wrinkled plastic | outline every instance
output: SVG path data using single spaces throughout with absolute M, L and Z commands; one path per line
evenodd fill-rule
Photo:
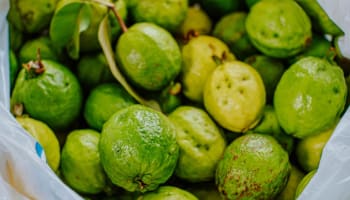
M 9 1 L 5 0 L 0 0 L 0 88 L 0 166 L 0 199 L 9 200 L 27 200 L 31 199 L 60 200 L 81 200 L 82 198 L 64 184 L 45 162 L 45 155 L 41 147 L 16 121 L 9 111 L 10 88 L 9 85 L 9 62 L 8 25 L 6 19 L 7 12 L 9 8 Z
M 64 200 L 81 200 L 82 198 L 64 184 L 48 166 L 45 162 L 45 156 L 37 142 L 21 128 L 9 111 L 9 107 L 10 89 L 9 84 L 8 27 L 6 17 L 9 6 L 8 0 L 0 0 L 0 109 L 0 195 L 0 199 L 19 200 L 35 199 Z M 349 168 L 350 164 L 350 109 L 348 108 L 323 151 L 318 171 L 299 197 L 298 200 L 327 200 L 332 199 L 343 200 L 350 199 L 350 172 Z M 350 12 L 347 12 L 350 7 L 350 0 L 318 0 L 321 5 L 337 25 L 345 32 L 345 36 L 339 39 L 339 46 L 343 56 L 350 58 Z

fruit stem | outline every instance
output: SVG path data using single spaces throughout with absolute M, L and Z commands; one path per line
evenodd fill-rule
M 42 74 L 45 70 L 44 65 L 42 63 L 40 49 L 39 47 L 37 50 L 37 60 L 35 61 L 29 61 L 28 63 L 24 63 L 22 66 L 26 69 L 29 74 L 29 77 L 36 77 L 38 75 Z
M 128 29 L 125 23 L 124 22 L 124 21 L 115 7 L 116 6 L 112 3 L 99 0 L 91 0 L 102 5 L 107 6 L 108 9 L 112 10 L 112 11 L 116 18 L 123 32 L 127 32 Z

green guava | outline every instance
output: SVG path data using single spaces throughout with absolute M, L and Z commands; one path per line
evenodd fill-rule
M 288 63 L 290 63 L 290 65 L 294 63 L 298 60 L 304 57 L 311 56 L 329 59 L 332 60 L 333 58 L 336 54 L 334 47 L 332 46 L 332 42 L 328 40 L 323 36 L 317 34 L 313 34 L 312 41 L 310 45 L 304 51 L 292 58 L 288 59 Z
M 214 70 L 219 64 L 218 62 L 232 61 L 236 59 L 234 55 L 230 51 L 228 46 L 222 41 L 212 36 L 200 35 L 200 36 L 192 38 L 190 40 L 187 44 L 183 46 L 182 51 L 183 64 L 182 68 L 181 77 L 181 81 L 183 88 L 183 94 L 189 99 L 195 102 L 202 103 L 203 101 L 203 95 L 204 85 L 208 77 Z
M 247 34 L 245 24 L 247 16 L 247 13 L 242 11 L 238 11 L 226 15 L 221 18 L 216 24 L 213 31 L 213 35 L 218 38 L 225 42 L 229 47 L 232 52 L 237 56 L 239 60 L 242 60 L 249 56 L 254 54 L 258 52 L 251 42 Z
M 177 162 L 179 154 L 179 147 L 176 141 L 176 130 L 174 126 L 164 114 L 142 105 L 133 105 L 118 111 L 110 117 L 108 121 L 103 126 L 99 149 L 102 165 L 107 175 L 114 184 L 131 192 L 136 191 L 145 192 L 157 189 L 159 185 L 165 183 L 174 172 Z
M 28 62 L 32 60 L 36 60 L 37 59 L 38 49 L 40 50 L 40 56 L 41 58 L 58 62 L 62 60 L 62 56 L 58 49 L 56 49 L 52 43 L 52 42 L 49 37 L 45 36 L 40 36 L 42 37 L 35 38 L 31 40 L 26 41 L 21 47 L 19 51 L 19 60 L 20 64 L 23 64 Z
M 230 199 L 234 200 L 239 199 L 258 199 L 267 200 L 274 199 L 284 188 L 286 186 L 291 169 L 291 165 L 289 162 L 289 158 L 287 153 L 272 136 L 259 134 L 248 134 L 240 137 L 233 141 L 226 149 L 222 160 L 219 162 L 216 173 L 216 184 L 218 187 L 219 191 L 224 199 Z
M 192 36 L 190 35 L 206 35 L 210 34 L 212 27 L 212 22 L 210 18 L 203 9 L 202 9 L 198 6 L 192 6 L 188 8 L 187 14 L 185 19 L 180 26 L 176 31 L 177 35 L 178 35 L 183 39 L 190 39 L 188 38 Z
M 297 166 L 292 165 L 290 176 L 289 176 L 287 184 L 281 193 L 277 196 L 276 200 L 295 200 L 295 194 L 298 186 L 301 181 L 305 175 L 301 170 L 296 167 Z
M 100 160 L 99 149 L 100 133 L 93 130 L 87 129 L 81 129 L 70 132 L 62 149 L 61 162 L 61 172 L 64 178 L 63 179 L 71 188 L 78 192 L 88 194 L 95 194 L 99 193 L 103 190 L 106 185 L 107 179 L 106 175 L 102 167 Z
M 291 154 L 294 149 L 294 144 L 295 142 L 293 137 L 285 133 L 280 126 L 276 115 L 275 110 L 272 105 L 266 105 L 263 112 L 262 118 L 259 123 L 253 129 L 248 132 L 253 133 L 265 134 L 273 136 L 288 153 Z
M 136 104 L 136 102 L 125 90 L 119 83 L 106 83 L 97 86 L 91 91 L 86 100 L 84 110 L 84 117 L 89 126 L 101 132 L 103 124 L 110 118 L 108 117 L 112 116 L 116 112 L 128 106 Z
M 10 0 L 10 9 L 7 17 L 10 23 L 14 25 L 17 29 L 23 32 L 29 33 L 31 34 L 38 33 L 48 27 L 51 19 L 56 7 L 57 0 Z
M 147 22 L 156 24 L 162 27 L 170 32 L 175 32 L 176 30 L 186 18 L 188 7 L 188 0 L 156 0 L 158 1 L 150 0 L 143 0 L 141 1 L 135 1 L 130 8 L 130 13 L 132 18 L 137 22 Z
M 286 70 L 276 88 L 274 99 L 274 106 L 278 121 L 281 126 L 286 133 L 298 138 L 304 138 L 321 132 L 331 127 L 338 120 L 342 113 L 346 102 L 347 92 L 347 88 L 345 78 L 342 69 L 337 65 L 329 63 L 327 60 L 315 57 L 305 57 L 295 63 Z
M 335 128 L 338 123 L 337 122 L 334 126 L 326 130 L 315 135 L 310 136 L 303 139 L 299 141 L 296 147 L 295 152 L 296 157 L 299 165 L 305 172 L 309 172 L 318 168 L 321 158 L 323 150 L 328 141 L 332 135 Z
M 22 68 L 17 77 L 10 101 L 12 113 L 17 105 L 23 105 L 25 113 L 29 114 L 31 117 L 44 122 L 51 128 L 55 130 L 68 128 L 79 116 L 82 104 L 82 92 L 78 81 L 74 74 L 66 67 L 53 61 L 46 60 L 30 62 Z
M 233 12 L 238 10 L 240 7 L 241 1 L 233 0 L 198 0 L 200 5 L 209 15 L 212 19 L 216 20 L 225 15 Z
M 311 23 L 309 18 L 304 11 L 295 1 L 291 0 L 282 1 L 278 0 L 266 0 L 258 2 L 253 6 L 248 14 L 246 21 L 246 29 L 251 42 L 259 50 L 266 55 L 279 58 L 285 58 L 296 55 L 305 49 L 311 41 L 312 34 L 311 29 Z
M 32 136 L 37 140 L 44 150 L 48 165 L 49 165 L 51 169 L 55 172 L 57 172 L 60 162 L 60 148 L 58 140 L 54 132 L 44 123 L 35 119 L 28 117 L 23 116 L 21 117 L 17 117 L 16 119 L 19 124 Z
M 272 103 L 275 90 L 276 87 L 279 81 L 285 70 L 285 68 L 281 60 L 275 59 L 267 56 L 261 55 L 254 55 L 245 59 L 246 64 L 247 63 L 256 69 L 259 73 L 264 83 L 265 88 L 266 92 L 266 102 L 271 103 Z
M 149 192 L 137 198 L 137 200 L 182 200 L 197 200 L 199 199 L 189 192 L 183 189 L 173 186 L 161 186 L 155 191 Z
M 234 132 L 238 132 L 243 133 L 255 127 L 261 118 L 266 101 L 266 94 L 263 81 L 258 72 L 252 66 L 240 61 L 232 61 L 228 62 L 225 62 L 221 65 L 215 68 L 206 81 L 204 89 L 204 106 L 213 119 L 224 128 Z
M 136 23 L 119 37 L 116 48 L 116 58 L 122 71 L 132 84 L 139 88 L 147 90 L 155 91 L 163 89 L 180 74 L 182 58 L 181 60 L 181 52 L 177 43 L 170 33 L 161 27 L 151 23 Z
M 191 106 L 180 106 L 171 113 L 168 116 L 171 122 L 175 125 L 177 132 L 176 140 L 180 147 L 180 153 L 179 158 L 175 172 L 176 176 L 181 178 L 190 182 L 196 182 L 209 181 L 214 178 L 215 171 L 217 164 L 221 158 L 226 147 L 226 143 L 222 131 L 204 110 Z
M 198 199 L 203 200 L 222 200 L 222 199 L 218 190 L 213 180 L 209 182 L 202 182 L 194 184 L 188 185 L 190 186 L 185 187 L 186 190 L 190 192 L 198 198 Z
M 88 92 L 100 84 L 113 82 L 117 82 L 116 81 L 111 72 L 108 66 L 105 55 L 102 53 L 91 53 L 87 54 L 84 54 L 79 60 L 77 66 L 76 74 L 79 81 L 86 92 Z

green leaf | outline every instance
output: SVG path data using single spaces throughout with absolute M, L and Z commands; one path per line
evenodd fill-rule
M 90 20 L 92 16 L 91 5 L 85 2 L 81 1 L 76 1 L 61 1 L 61 5 L 58 5 L 55 13 L 51 21 L 50 30 L 50 36 L 52 41 L 54 45 L 60 48 L 67 47 L 68 53 L 72 59 L 77 59 L 79 56 L 79 49 L 80 33 L 84 31 L 88 28 L 90 24 Z

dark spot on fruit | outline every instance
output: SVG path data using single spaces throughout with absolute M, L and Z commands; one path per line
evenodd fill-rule
M 278 33 L 274 33 L 273 36 L 274 38 L 278 38 L 279 36 L 279 34 Z
M 339 92 L 339 88 L 337 87 L 333 87 L 333 92 L 336 94 L 340 93 Z
M 249 77 L 247 76 L 242 76 L 241 80 L 244 81 L 249 80 Z
M 242 96 L 244 94 L 244 90 L 241 88 L 240 87 L 239 92 Z
M 212 51 L 215 51 L 215 46 L 213 44 L 209 43 L 208 46 Z
M 48 9 L 51 9 L 52 5 L 49 3 L 47 3 L 46 6 Z

